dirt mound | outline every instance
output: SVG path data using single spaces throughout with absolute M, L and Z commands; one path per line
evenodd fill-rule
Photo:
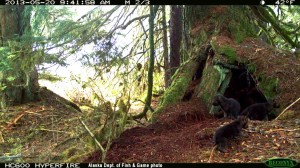
M 188 102 L 182 102 L 168 107 L 163 114 L 159 116 L 157 122 L 146 127 L 135 127 L 124 132 L 118 139 L 113 142 L 110 149 L 107 154 L 107 161 L 110 162 L 181 162 L 191 162 L 199 159 L 198 156 L 193 154 L 198 152 L 209 143 L 212 147 L 211 136 L 199 142 L 199 137 L 195 133 L 204 128 L 215 123 L 215 119 L 207 116 L 208 113 L 205 106 L 199 99 L 194 99 Z M 87 162 L 99 162 L 101 157 L 101 152 L 96 152 L 84 161 Z
M 246 38 L 241 44 L 236 44 L 233 39 L 225 36 L 217 36 L 215 41 L 217 42 L 217 46 L 229 46 L 236 51 L 236 57 L 238 62 L 242 63 L 247 64 L 247 68 L 253 76 L 257 83 L 257 87 L 269 98 L 273 99 L 281 105 L 280 110 L 282 110 L 290 104 L 297 100 L 299 98 L 300 90 L 300 82 L 299 78 L 300 70 L 300 59 L 293 55 L 290 51 L 286 51 L 280 50 L 274 47 L 270 46 L 261 40 L 253 38 Z M 300 111 L 300 103 L 298 103 L 289 109 L 296 111 Z

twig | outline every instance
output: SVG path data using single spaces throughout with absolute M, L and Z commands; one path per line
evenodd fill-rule
M 25 113 L 26 112 L 21 112 L 21 113 L 17 115 L 17 117 L 12 120 L 6 127 L 7 130 L 11 129 L 13 126 L 14 124 L 15 126 L 17 122 L 21 117 L 22 119 L 22 117 Z
M 210 155 L 208 162 L 208 163 L 212 163 L 213 161 L 213 155 L 215 151 L 215 150 L 217 147 L 217 145 L 215 145 L 212 149 Z
M 146 104 L 147 103 L 141 100 L 137 99 L 133 102 L 139 101 L 140 102 L 141 102 L 146 105 L 151 112 L 154 112 L 154 110 L 150 105 Z
M 259 133 L 260 131 L 253 130 L 243 129 L 245 132 L 254 133 Z
M 150 16 L 150 14 L 145 14 L 147 15 L 143 15 L 135 18 L 129 21 L 124 25 L 117 27 L 118 28 L 126 29 L 127 27 L 128 26 L 133 22 L 137 20 L 140 20 L 146 18 Z
M 144 126 L 147 126 L 145 124 L 136 119 L 132 119 L 135 121 L 140 124 Z
M 292 132 L 300 130 L 300 128 L 296 129 L 291 129 L 293 130 L 289 129 L 278 129 L 267 131 L 268 133 L 277 131 L 281 131 Z
M 66 133 L 65 131 L 53 130 L 42 128 L 40 129 L 35 129 L 33 130 L 42 131 L 46 131 L 53 132 Z
M 1 130 L 0 133 L 0 144 L 3 143 L 4 143 L 4 139 L 3 138 Z
M 274 119 L 276 120 L 282 115 L 292 106 L 300 100 L 300 96 L 299 98 L 287 107 L 280 113 L 281 114 Z
M 33 112 L 29 112 L 25 111 L 25 113 L 37 115 L 43 115 L 38 113 L 46 111 L 47 110 L 40 110 L 42 111 Z
M 97 145 L 100 149 L 102 152 L 102 153 L 105 152 L 104 148 L 102 146 L 95 137 L 94 135 L 89 129 L 86 125 L 81 119 L 82 118 L 78 117 L 79 120 L 84 127 L 88 132 L 92 138 L 93 138 Z
M 258 147 L 245 144 L 246 147 L 247 145 L 247 148 L 253 148 L 261 150 L 264 148 L 260 148 Z

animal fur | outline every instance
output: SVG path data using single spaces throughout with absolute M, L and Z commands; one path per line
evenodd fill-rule
M 249 106 L 242 111 L 241 115 L 245 115 L 246 116 L 251 120 L 262 120 L 266 119 L 268 115 L 272 110 L 275 106 L 275 103 L 270 101 L 270 102 L 263 103 L 259 103 L 253 104 Z
M 228 124 L 217 129 L 214 135 L 213 139 L 216 146 L 217 146 L 216 149 L 222 152 L 226 152 L 225 148 L 227 147 L 227 141 L 229 138 L 233 138 L 240 135 L 241 133 L 242 128 L 248 128 L 248 118 L 245 116 L 238 116 L 238 118 L 232 122 Z
M 215 106 L 220 105 L 220 106 L 224 113 L 224 117 L 228 117 L 231 118 L 236 119 L 238 115 L 240 112 L 241 108 L 240 103 L 236 100 L 232 98 L 227 98 L 220 94 L 217 94 L 214 98 L 212 104 Z

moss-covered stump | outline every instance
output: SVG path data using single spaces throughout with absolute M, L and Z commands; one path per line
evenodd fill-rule
M 211 100 L 218 89 L 221 93 L 226 86 L 226 82 L 220 85 L 224 80 L 220 77 L 226 73 L 216 69 L 216 65 L 212 62 L 221 62 L 221 63 L 238 65 L 243 64 L 251 74 L 251 75 L 255 80 L 257 89 L 261 91 L 267 100 L 275 100 L 280 106 L 275 113 L 277 115 L 286 107 L 297 99 L 300 94 L 300 77 L 299 79 L 300 71 L 300 60 L 293 57 L 291 52 L 284 52 L 270 46 L 259 39 L 251 38 L 246 38 L 242 43 L 238 44 L 228 36 L 217 36 L 211 39 L 212 48 L 216 55 L 212 58 L 207 60 L 200 85 L 198 91 L 198 96 L 202 98 L 210 108 L 211 104 Z M 300 102 L 291 107 L 291 110 L 300 111 Z M 218 87 L 220 86 L 224 88 L 223 89 Z
M 254 89 L 258 95 L 253 96 L 251 102 L 243 99 L 243 108 L 244 108 L 254 103 L 263 102 L 267 100 L 275 100 L 281 107 L 274 113 L 277 114 L 299 97 L 300 93 L 300 59 L 293 57 L 292 53 L 279 50 L 267 44 L 256 37 L 256 30 L 254 25 L 249 18 L 249 8 L 245 7 L 225 6 L 207 6 L 191 7 L 187 6 L 187 15 L 192 18 L 189 24 L 190 28 L 191 46 L 187 53 L 191 53 L 189 57 L 195 57 L 199 53 L 189 51 L 196 51 L 196 47 L 201 52 L 200 46 L 210 43 L 213 51 L 212 53 L 207 53 L 206 63 L 203 70 L 200 83 L 194 91 L 194 95 L 201 98 L 210 109 L 212 99 L 217 92 L 226 93 L 230 96 L 241 98 L 242 96 L 247 97 L 247 93 L 252 93 L 250 89 Z M 190 59 L 188 62 L 181 66 L 173 77 L 171 86 L 167 89 L 153 118 L 159 113 L 168 105 L 175 103 L 181 100 L 195 72 L 197 65 L 196 59 Z M 238 80 L 241 74 L 234 74 L 234 69 L 238 68 L 243 67 L 245 72 L 250 75 L 253 81 L 251 87 L 244 87 L 250 90 L 244 91 L 242 87 L 237 88 L 239 83 L 235 83 L 236 86 L 230 86 L 233 80 L 232 79 Z M 298 103 L 290 109 L 296 111 L 300 111 L 300 103 Z M 231 96 L 228 92 L 234 93 Z
M 217 47 L 218 45 L 216 41 L 215 42 L 216 38 L 211 38 L 213 39 L 211 42 L 212 46 L 211 50 L 213 50 L 215 54 L 211 55 L 208 55 L 208 56 L 205 67 L 203 71 L 203 75 L 201 81 L 196 90 L 197 96 L 201 98 L 207 105 L 207 107 L 211 107 L 212 105 L 212 100 L 214 96 L 218 92 L 222 94 L 224 94 L 225 91 L 231 79 L 232 74 L 230 70 L 223 67 L 214 63 L 219 62 L 229 65 L 232 63 L 236 61 L 236 51 L 228 46 Z M 216 114 L 219 112 L 219 108 L 211 108 L 210 113 L 212 114 Z
M 215 65 L 215 62 L 219 62 L 227 64 L 233 64 L 239 60 L 236 49 L 231 46 L 242 42 L 247 37 L 253 37 L 256 35 L 256 31 L 255 27 L 248 18 L 248 7 L 224 6 L 207 6 L 191 7 L 187 6 L 187 15 L 193 18 L 190 20 L 192 43 L 196 46 L 200 46 L 209 41 L 215 54 L 208 56 L 201 80 L 201 83 L 197 87 L 195 93 L 210 107 L 213 96 L 218 92 L 224 94 L 225 91 L 232 77 L 232 74 L 230 70 L 218 65 Z M 219 43 L 219 37 L 225 37 L 221 40 L 224 40 L 228 43 L 224 44 Z M 210 113 L 216 113 L 217 109 L 213 109 Z
M 160 102 L 158 107 L 152 116 L 152 121 L 156 121 L 156 118 L 159 113 L 167 106 L 177 102 L 181 101 L 188 86 L 193 77 L 194 74 L 199 64 L 196 57 L 192 57 L 179 68 L 177 70 L 173 76 L 171 85 L 165 92 Z

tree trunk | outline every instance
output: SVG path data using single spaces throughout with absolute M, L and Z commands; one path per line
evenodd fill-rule
M 149 26 L 149 36 L 150 54 L 149 64 L 148 75 L 148 86 L 147 95 L 143 112 L 135 116 L 133 116 L 133 119 L 137 119 L 146 116 L 147 111 L 151 104 L 152 97 L 153 81 L 154 60 L 154 26 L 155 10 L 158 8 L 156 6 L 156 9 L 152 6 L 154 5 L 149 5 L 150 9 Z
M 162 8 L 162 12 L 163 18 L 162 22 L 163 30 L 163 47 L 164 67 L 165 73 L 164 78 L 165 84 L 165 88 L 168 88 L 170 84 L 170 77 L 171 79 L 170 70 L 169 55 L 168 48 L 168 44 L 167 27 L 166 18 L 165 5 L 163 5 Z
M 37 93 L 39 88 L 38 81 L 38 75 L 33 59 L 31 59 L 32 47 L 32 40 L 27 36 L 31 34 L 30 19 L 31 7 L 19 6 L 4 6 L 0 8 L 0 22 L 2 41 L 2 47 L 9 49 L 4 54 L 10 54 L 14 56 L 13 58 L 5 57 L 8 66 L 2 70 L 1 79 L 1 83 L 7 87 L 2 91 L 2 95 L 5 96 L 6 101 L 8 101 L 12 104 L 17 104 L 37 100 L 39 97 Z M 26 34 L 26 38 L 22 37 Z
M 178 5 L 173 5 L 175 6 L 171 6 L 170 31 L 170 64 L 171 76 L 172 76 L 180 65 L 180 50 L 182 38 L 182 6 Z

